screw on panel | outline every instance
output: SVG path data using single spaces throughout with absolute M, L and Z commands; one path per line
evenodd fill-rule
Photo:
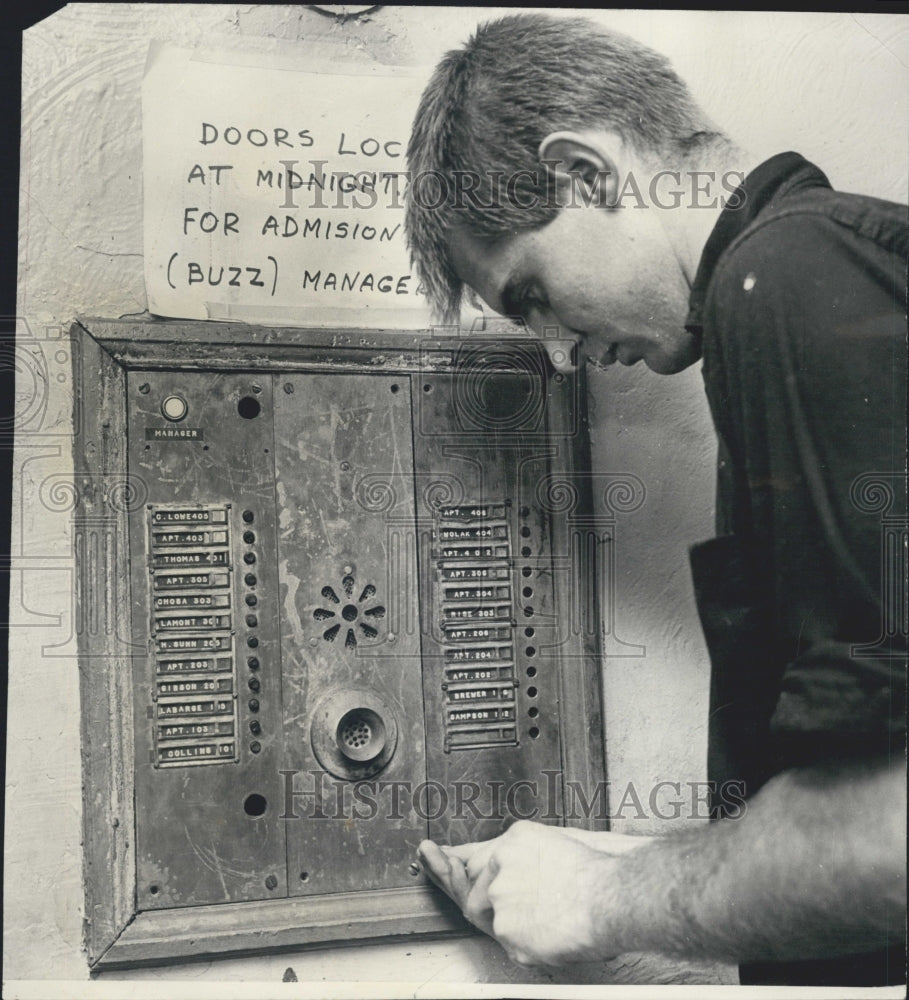
M 273 875 L 269 875 L 265 881 L 265 885 L 267 889 L 272 890 L 276 888 L 278 884 L 277 878 Z
M 420 865 L 415 862 L 411 862 L 408 866 L 409 873 L 413 876 L 418 876 L 422 870 Z
M 286 394 L 293 394 L 295 390 L 294 385 L 288 382 L 284 384 L 283 389 Z
M 146 394 L 150 391 L 150 387 L 149 383 L 142 383 L 139 387 L 139 393 Z

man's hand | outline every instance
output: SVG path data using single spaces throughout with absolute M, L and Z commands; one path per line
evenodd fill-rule
M 609 879 L 605 870 L 611 863 L 611 857 L 647 842 L 647 838 L 554 827 L 524 821 L 513 824 L 506 833 L 490 841 L 443 848 L 428 840 L 419 845 L 419 855 L 430 877 L 460 906 L 469 921 L 501 943 L 511 960 L 523 965 L 562 965 L 572 962 L 608 959 L 618 952 L 610 944 L 604 923 L 601 888 Z
M 451 896 L 472 922 L 498 940 L 516 963 L 554 965 L 606 958 L 628 952 L 657 951 L 693 960 L 746 961 L 786 961 L 874 951 L 904 939 L 906 903 L 906 774 L 902 760 L 832 764 L 783 772 L 771 779 L 748 801 L 739 818 L 697 825 L 658 838 L 626 837 L 519 822 L 493 841 L 443 849 L 425 840 L 418 849 L 431 877 Z

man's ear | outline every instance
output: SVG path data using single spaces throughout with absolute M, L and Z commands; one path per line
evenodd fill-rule
M 539 160 L 556 181 L 558 193 L 576 203 L 606 207 L 615 207 L 620 185 L 618 163 L 622 156 L 622 143 L 619 137 L 611 133 L 592 133 L 571 131 L 561 131 L 549 134 L 541 143 L 539 149 Z

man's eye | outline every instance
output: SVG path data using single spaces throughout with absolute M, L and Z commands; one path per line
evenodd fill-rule
M 536 291 L 529 291 L 523 295 L 520 301 L 520 314 L 525 318 L 530 316 L 535 313 L 539 313 L 547 309 L 549 304 L 545 296 Z
M 535 282 L 529 280 L 520 283 L 515 286 L 508 285 L 502 295 L 503 315 L 515 318 L 520 318 L 527 323 L 534 316 L 544 312 L 550 308 L 549 300 Z

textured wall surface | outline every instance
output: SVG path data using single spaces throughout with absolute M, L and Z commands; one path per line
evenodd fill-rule
M 295 41 L 323 59 L 427 65 L 466 36 L 484 11 L 452 8 L 386 8 L 342 24 L 304 7 L 253 5 L 116 5 L 73 4 L 25 34 L 24 53 L 20 268 L 20 349 L 45 358 L 41 386 L 23 365 L 17 386 L 21 431 L 17 444 L 8 747 L 4 961 L 7 980 L 88 978 L 81 942 L 82 900 L 78 685 L 73 628 L 72 555 L 66 479 L 72 477 L 68 344 L 61 332 L 76 314 L 114 316 L 143 312 L 140 88 L 149 40 L 267 50 L 277 41 Z M 657 779 L 700 780 L 704 773 L 707 668 L 687 575 L 687 545 L 711 534 L 714 443 L 697 369 L 671 379 L 624 368 L 593 376 L 594 469 L 636 474 L 646 486 L 646 503 L 617 523 L 617 637 L 644 648 L 643 655 L 607 657 L 604 664 L 609 770 L 613 788 L 649 788 Z M 794 147 L 823 166 L 836 186 L 905 201 L 909 46 L 905 20 L 868 15 L 603 12 L 601 20 L 668 53 L 713 117 L 759 156 Z M 410 981 L 432 997 L 434 984 L 449 982 L 731 982 L 730 969 L 693 967 L 646 955 L 558 974 L 518 970 L 489 940 L 381 945 L 147 970 L 123 978 L 280 981 L 289 967 L 299 981 Z M 617 828 L 644 831 L 660 826 L 658 818 L 627 813 Z

